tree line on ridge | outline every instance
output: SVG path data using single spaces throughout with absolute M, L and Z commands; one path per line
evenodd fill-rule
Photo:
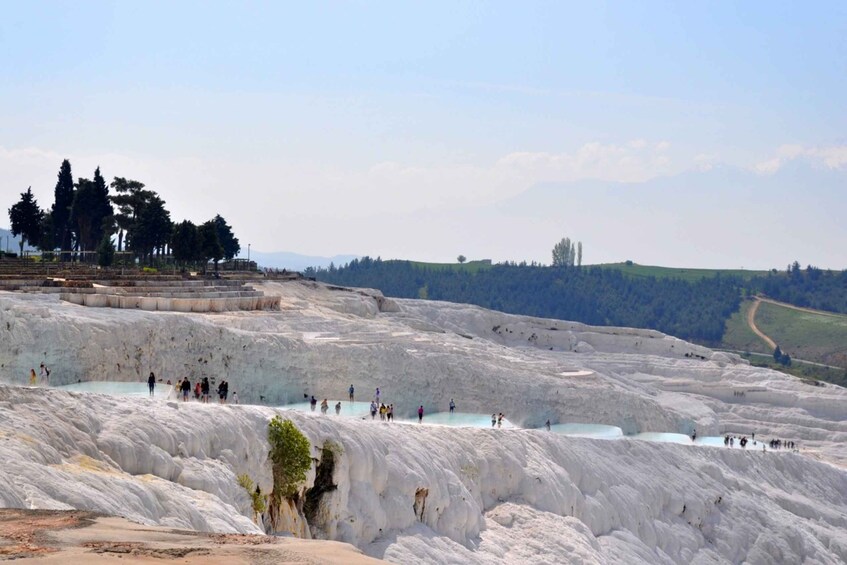
M 387 296 L 402 298 L 422 298 L 472 304 L 509 313 L 577 321 L 594 325 L 637 327 L 654 329 L 688 340 L 714 345 L 721 343 L 729 317 L 737 311 L 743 296 L 761 293 L 784 302 L 847 314 L 847 271 L 825 271 L 811 266 L 802 270 L 796 262 L 785 271 L 772 271 L 767 275 L 749 279 L 721 274 L 692 281 L 670 277 L 631 277 L 619 270 L 594 266 L 580 266 L 568 260 L 565 265 L 549 266 L 510 262 L 473 270 L 419 265 L 409 261 L 373 259 L 365 256 L 340 267 L 309 268 L 304 274 L 324 282 L 346 286 L 378 288 Z
M 54 192 L 54 202 L 48 209 L 41 209 L 29 187 L 8 211 L 13 235 L 21 236 L 20 247 L 21 255 L 26 243 L 41 250 L 43 259 L 91 261 L 95 259 L 103 266 L 112 265 L 116 251 L 129 255 L 132 262 L 151 264 L 169 254 L 180 264 L 214 261 L 216 265 L 222 259 L 233 259 L 240 250 L 240 243 L 221 214 L 199 225 L 187 220 L 174 224 L 163 199 L 139 181 L 116 176 L 108 186 L 98 167 L 91 179 L 80 177 L 74 183 L 70 163 L 67 159 L 62 162 Z

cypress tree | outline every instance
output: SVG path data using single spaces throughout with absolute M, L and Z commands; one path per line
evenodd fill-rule
M 70 221 L 71 211 L 75 194 L 70 162 L 66 158 L 61 165 L 56 186 L 54 192 L 54 202 L 51 215 L 54 232 L 54 242 L 62 251 L 71 250 L 73 229 Z M 62 254 L 62 260 L 66 256 Z
M 112 233 L 114 221 L 114 214 L 107 183 L 101 173 L 98 165 L 95 171 L 93 181 L 94 195 L 94 203 L 95 207 L 92 217 L 92 243 L 98 246 L 104 235 Z
M 108 188 L 98 166 L 95 172 L 94 181 L 82 178 L 78 180 L 72 208 L 71 221 L 77 231 L 77 235 L 79 246 L 82 251 L 93 251 L 101 241 L 104 234 L 111 233 L 111 225 L 113 221 L 113 211 L 108 192 Z

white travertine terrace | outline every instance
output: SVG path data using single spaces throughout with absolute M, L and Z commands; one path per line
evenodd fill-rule
M 331 476 L 337 489 L 325 493 L 310 521 L 291 509 L 285 522 L 301 535 L 351 542 L 369 555 L 400 563 L 499 563 L 529 560 L 540 563 L 839 563 L 847 561 L 847 391 L 837 386 L 816 386 L 653 331 L 601 327 L 503 314 L 465 305 L 384 298 L 377 291 L 333 288 L 306 282 L 258 284 L 266 296 L 279 298 L 280 310 L 210 314 L 83 308 L 51 295 L 0 293 L 0 327 L 4 333 L 0 378 L 20 386 L 31 367 L 47 362 L 54 385 L 87 380 L 139 381 L 151 371 L 165 379 L 209 377 L 228 380 L 242 401 L 277 405 L 303 400 L 303 394 L 343 399 L 351 382 L 362 401 L 376 388 L 409 419 L 421 403 L 430 412 L 445 411 L 450 397 L 467 413 L 501 412 L 522 428 L 540 428 L 544 422 L 618 425 L 627 434 L 655 431 L 705 435 L 740 434 L 796 441 L 801 452 L 724 449 L 622 439 L 606 440 L 567 437 L 540 429 L 481 429 L 350 419 L 252 405 L 230 406 L 118 397 L 7 385 L 0 388 L 0 507 L 79 508 L 123 516 L 142 523 L 225 532 L 260 532 L 235 476 L 247 472 L 266 492 L 272 487 L 265 427 L 275 413 L 291 418 L 312 442 L 316 460 L 325 444 L 339 450 Z M 305 487 L 315 481 L 314 466 Z

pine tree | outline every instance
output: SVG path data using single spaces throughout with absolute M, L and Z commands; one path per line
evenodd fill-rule
M 175 260 L 182 264 L 200 259 L 202 254 L 202 250 L 199 232 L 197 226 L 186 220 L 175 226 L 171 240 L 171 247 L 173 254 Z
M 123 251 L 124 234 L 127 233 L 127 239 L 132 238 L 129 234 L 134 227 L 142 208 L 157 193 L 144 189 L 145 185 L 141 182 L 116 176 L 110 186 L 115 190 L 116 194 L 111 197 L 111 201 L 118 207 L 118 211 L 115 215 L 115 220 L 118 230 L 118 251 Z
M 218 263 L 224 256 L 224 251 L 218 237 L 217 225 L 213 219 L 199 226 L 199 230 L 203 260 L 207 263 L 210 259 L 215 261 L 215 271 L 217 271 Z
M 223 250 L 223 258 L 229 260 L 233 258 L 239 253 L 240 249 L 239 241 L 234 235 L 231 228 L 222 216 L 216 215 L 213 220 L 217 231 L 218 239 Z
M 25 193 L 21 193 L 21 197 L 20 201 L 12 206 L 8 211 L 11 224 L 11 231 L 13 236 L 21 236 L 20 243 L 20 254 L 23 255 L 23 249 L 27 241 L 32 242 L 38 242 L 40 238 L 40 233 L 43 216 L 43 212 L 39 207 L 29 187 Z
M 173 225 L 170 219 L 170 213 L 166 210 L 164 201 L 155 194 L 142 208 L 132 230 L 132 237 L 129 241 L 132 250 L 142 258 L 149 256 L 152 258 L 152 254 L 158 250 L 161 251 L 171 240 Z

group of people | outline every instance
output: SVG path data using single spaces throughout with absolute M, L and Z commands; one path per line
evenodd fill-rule
M 369 407 L 371 419 L 375 420 L 378 414 L 381 421 L 393 421 L 395 410 L 393 404 L 381 402 L 381 391 L 379 387 L 376 387 L 374 395 Z M 308 399 L 311 411 L 316 411 L 318 403 L 317 398 L 313 395 L 304 394 L 304 398 Z M 320 409 L 322 414 L 327 414 L 329 407 L 328 399 L 324 398 L 320 403 Z M 355 401 L 355 387 L 351 384 L 348 389 L 348 397 L 351 403 Z M 419 424 L 423 422 L 424 408 L 421 404 L 417 410 Z M 340 401 L 335 404 L 335 411 L 336 415 L 340 415 L 342 406 Z M 450 413 L 453 413 L 455 409 L 455 402 L 451 399 L 449 405 Z
M 383 421 L 393 421 L 394 417 L 394 408 L 393 404 L 386 405 L 385 403 L 376 404 L 378 403 L 376 401 L 372 401 L 370 405 L 370 412 L 372 420 L 379 414 L 380 420 Z
M 195 400 L 204 403 L 209 403 L 211 387 L 208 377 L 204 377 L 195 383 L 193 390 Z M 176 389 L 181 395 L 184 402 L 189 400 L 192 390 L 192 386 L 191 382 L 188 378 L 184 378 L 176 384 Z M 223 380 L 218 385 L 216 392 L 219 398 L 219 404 L 226 404 L 229 398 L 229 381 Z M 236 391 L 233 391 L 233 403 L 238 405 L 238 396 Z M 153 385 L 150 385 L 150 394 L 153 395 Z M 154 379 L 152 371 L 148 384 L 150 383 L 150 379 Z
M 381 421 L 394 421 L 395 409 L 393 404 L 381 402 L 381 391 L 379 387 L 376 387 L 374 395 L 369 407 L 369 412 L 372 420 L 375 420 L 378 414 Z M 491 416 L 492 427 L 501 427 L 505 417 L 503 413 L 496 413 Z M 310 405 L 311 411 L 316 411 L 318 402 L 317 398 L 313 395 L 304 394 L 304 398 L 308 399 Z M 355 402 L 355 388 L 352 383 L 348 389 L 348 397 L 350 402 Z M 328 411 L 329 407 L 328 399 L 324 398 L 320 405 L 321 412 L 325 415 Z M 425 412 L 423 404 L 417 408 L 418 422 L 422 423 Z M 450 414 L 455 414 L 456 404 L 452 397 L 448 405 Z M 341 403 L 340 401 L 335 404 L 335 411 L 338 416 L 341 411 Z M 549 419 L 547 425 L 547 429 L 550 429 Z
M 772 439 L 769 443 L 771 449 L 780 449 L 784 448 L 793 450 L 795 447 L 795 441 L 784 441 L 780 439 Z
M 745 436 L 741 436 L 740 438 L 730 435 L 726 435 L 724 439 L 724 445 L 733 448 L 737 439 L 740 446 L 744 448 L 752 441 L 753 445 L 757 445 L 754 432 L 751 436 L 750 440 Z M 779 439 L 772 439 L 768 444 L 771 449 L 779 449 L 784 448 L 793 450 L 797 447 L 794 441 L 786 441 Z M 763 450 L 767 450 L 764 442 L 760 442 Z
M 45 385 L 49 385 L 49 381 L 50 371 L 43 361 L 40 365 L 40 380 L 41 384 Z M 33 367 L 30 371 L 29 377 L 30 385 L 35 386 L 38 382 L 38 375 Z
M 742 448 L 746 448 L 749 441 L 746 436 L 744 436 L 737 438 L 731 435 L 726 435 L 724 439 L 724 446 L 734 447 L 736 439 L 738 439 L 739 443 Z

